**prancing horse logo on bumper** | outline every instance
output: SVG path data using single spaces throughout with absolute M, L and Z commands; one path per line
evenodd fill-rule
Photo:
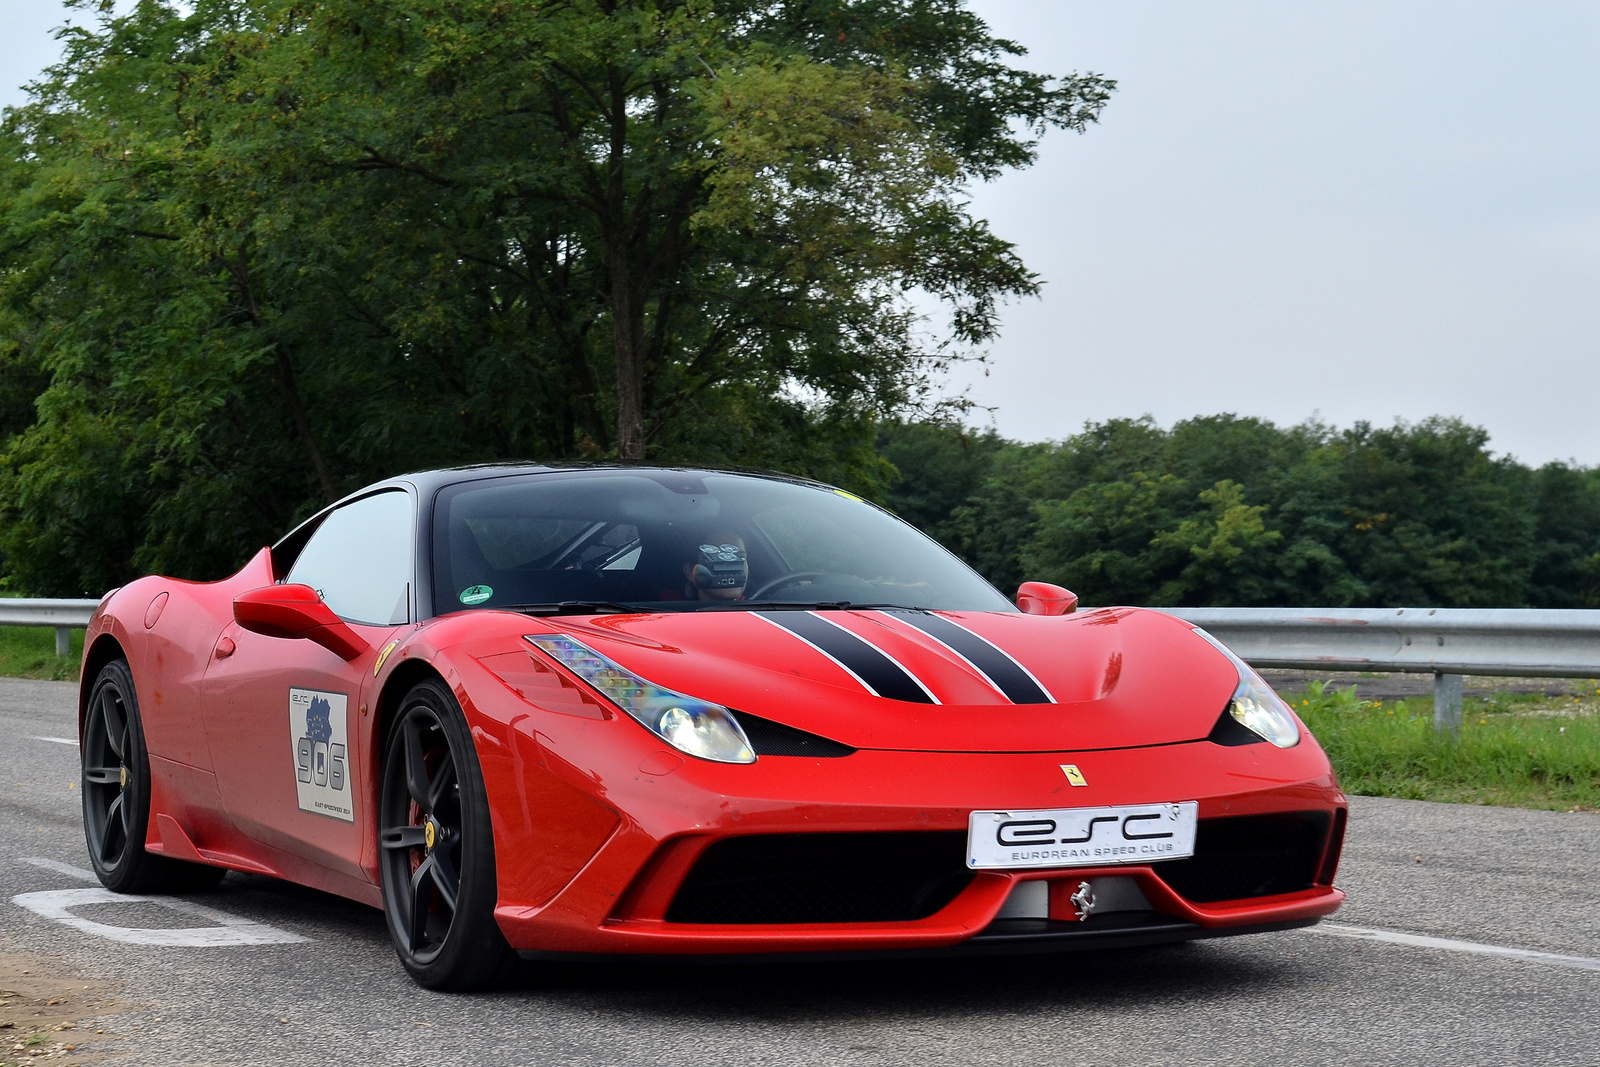
M 1060 766 L 1070 784 L 1076 787 L 1086 786 L 1087 782 L 1084 776 L 1077 766 L 1073 764 L 1060 765 Z

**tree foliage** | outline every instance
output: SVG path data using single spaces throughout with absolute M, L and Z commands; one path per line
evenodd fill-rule
M 900 471 L 885 501 L 931 532 L 1002 589 L 1031 578 L 1064 584 L 1093 604 L 1600 607 L 1600 471 L 1556 463 L 1533 469 L 1490 452 L 1485 431 L 1444 417 L 1379 429 L 1361 422 L 1343 431 L 1315 422 L 1282 429 L 1262 420 L 1225 415 L 1187 420 L 1165 431 L 1149 420 L 1109 420 L 1057 444 L 1021 445 L 945 423 L 888 424 L 879 445 Z
M 0 128 L 0 421 L 0 546 L 16 586 L 43 593 L 96 591 L 148 568 L 197 577 L 221 573 L 300 513 L 374 478 L 424 466 L 506 458 L 610 458 L 743 464 L 805 471 L 868 490 L 885 469 L 871 451 L 873 420 L 926 401 L 932 374 L 993 338 L 999 301 L 1036 292 L 1037 279 L 965 204 L 969 185 L 1031 162 L 1041 133 L 1092 123 L 1113 86 L 1095 75 L 1052 78 L 1009 65 L 1021 48 L 997 38 L 956 0 L 625 0 L 140 0 L 130 12 L 66 34 L 66 56 Z M 929 296 L 946 310 L 948 331 L 930 338 L 916 311 Z

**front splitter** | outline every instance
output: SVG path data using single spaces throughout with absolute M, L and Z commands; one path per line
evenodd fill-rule
M 969 939 L 954 945 L 925 948 L 762 952 L 702 954 L 640 953 L 578 953 L 520 950 L 518 956 L 528 962 L 650 962 L 679 965 L 723 965 L 747 963 L 819 963 L 856 960 L 909 960 L 1129 949 L 1181 943 L 1194 940 L 1274 932 L 1311 926 L 1321 920 L 1315 917 L 1248 926 L 1209 928 L 1155 913 L 1131 912 L 1094 917 L 1084 922 L 1037 919 L 1000 919 Z

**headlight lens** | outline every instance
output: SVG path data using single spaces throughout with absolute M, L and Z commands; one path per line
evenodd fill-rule
M 1194 631 L 1225 655 L 1238 671 L 1239 682 L 1230 702 L 1229 713 L 1238 723 L 1277 747 L 1287 749 L 1298 744 L 1300 737 L 1298 722 L 1290 709 L 1262 678 L 1230 649 L 1197 626 Z
M 641 678 L 570 636 L 559 634 L 526 635 L 526 639 L 595 688 L 657 736 L 679 750 L 700 758 L 723 763 L 752 763 L 757 759 L 743 730 L 727 708 L 660 687 Z

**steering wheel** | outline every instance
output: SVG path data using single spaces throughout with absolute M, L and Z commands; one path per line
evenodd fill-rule
M 822 570 L 802 570 L 789 572 L 780 575 L 764 583 L 757 589 L 747 595 L 747 600 L 759 600 L 775 590 L 804 580 L 816 578 L 830 573 Z

